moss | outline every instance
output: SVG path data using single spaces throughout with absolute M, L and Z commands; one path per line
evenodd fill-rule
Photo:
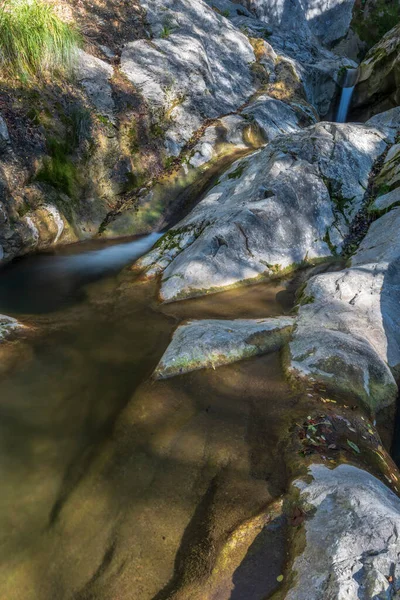
M 77 168 L 68 155 L 68 151 L 64 143 L 53 138 L 48 141 L 50 156 L 45 158 L 43 165 L 36 176 L 37 181 L 46 183 L 51 185 L 56 189 L 66 194 L 72 198 L 76 197 L 77 189 Z
M 331 241 L 330 238 L 329 230 L 327 228 L 325 235 L 322 239 L 327 245 L 329 248 L 332 254 L 335 255 L 337 254 L 336 248 Z
M 357 33 L 360 39 L 366 43 L 369 48 L 370 48 L 380 41 L 385 34 L 400 20 L 400 4 L 391 0 L 377 0 L 369 9 L 367 14 L 365 14 L 363 5 L 356 7 L 354 11 L 352 25 L 353 30 Z
M 237 179 L 241 177 L 247 165 L 246 163 L 242 163 L 231 173 L 228 174 L 228 179 Z

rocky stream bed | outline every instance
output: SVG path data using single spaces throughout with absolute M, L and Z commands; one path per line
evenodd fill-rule
M 94 33 L 77 58 L 75 78 L 61 94 L 56 80 L 39 92 L 4 80 L 0 109 L 0 370 L 0 600 L 391 600 L 400 597 L 400 424 L 398 404 L 400 369 L 400 191 L 399 25 L 390 30 L 377 2 L 322 0 L 315 2 L 256 0 L 144 0 L 118 10 L 119 31 L 109 13 L 65 0 L 60 4 L 83 22 L 92 15 Z M 71 108 L 87 111 L 88 118 L 66 155 L 53 155 L 50 139 L 71 134 Z M 354 84 L 347 122 L 335 123 L 347 70 Z M 51 178 L 60 159 L 68 166 L 69 180 Z

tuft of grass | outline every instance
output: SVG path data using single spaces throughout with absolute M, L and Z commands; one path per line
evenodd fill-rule
M 55 13 L 53 7 L 40 0 L 5 0 L 0 9 L 0 68 L 3 73 L 10 76 L 18 77 L 24 80 L 42 76 L 60 69 L 71 69 L 75 58 L 77 49 L 81 44 L 81 37 L 77 30 L 71 25 L 63 22 Z

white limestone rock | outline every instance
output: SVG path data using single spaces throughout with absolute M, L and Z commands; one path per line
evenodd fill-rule
M 300 501 L 308 515 L 305 521 L 305 550 L 293 561 L 294 583 L 285 596 L 285 600 L 357 600 L 361 598 L 366 600 L 398 598 L 400 591 L 400 499 L 379 480 L 367 472 L 350 465 L 341 465 L 334 469 L 330 469 L 323 465 L 312 465 L 309 470 L 313 480 L 308 483 L 302 480 L 295 481 L 294 485 L 300 492 Z
M 216 118 L 235 111 L 256 91 L 251 65 L 255 60 L 254 52 L 246 36 L 238 30 L 225 18 L 212 9 L 203 0 L 143 0 L 142 4 L 147 13 L 147 19 L 153 35 L 152 40 L 140 40 L 126 44 L 121 57 L 121 70 L 142 93 L 158 119 L 166 126 L 166 148 L 171 155 L 178 155 L 182 147 L 207 118 Z
M 153 377 L 157 379 L 162 379 L 204 368 L 213 368 L 257 355 L 279 350 L 288 340 L 293 324 L 293 317 L 281 317 L 279 318 L 223 320 L 206 320 L 190 321 L 179 327 L 175 332 L 171 342 L 155 370 Z

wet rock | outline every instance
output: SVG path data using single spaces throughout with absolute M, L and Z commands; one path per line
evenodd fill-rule
M 220 290 L 245 281 L 275 275 L 304 261 L 327 257 L 339 251 L 348 230 L 348 224 L 360 208 L 374 161 L 386 148 L 385 135 L 375 128 L 351 124 L 339 125 L 322 123 L 301 131 L 277 137 L 264 149 L 236 162 L 199 204 L 160 243 L 151 257 L 146 257 L 141 264 L 152 271 L 164 271 L 161 288 L 161 300 L 169 301 Z
M 352 260 L 350 268 L 340 273 L 326 273 L 312 278 L 305 288 L 303 300 L 307 303 L 300 308 L 297 326 L 290 347 L 291 371 L 303 378 L 327 385 L 331 391 L 354 396 L 374 412 L 394 402 L 398 392 L 395 377 L 399 376 L 400 358 L 400 321 L 398 308 L 400 300 L 399 286 L 400 244 L 398 234 L 400 223 L 400 209 L 396 208 L 373 223 Z
M 292 317 L 280 317 L 255 320 L 249 319 L 223 320 L 209 320 L 191 321 L 179 327 L 174 334 L 173 338 L 156 369 L 153 376 L 157 379 L 162 379 L 204 368 L 213 368 L 257 355 L 279 350 L 289 337 L 293 323 Z
M 226 19 L 200 0 L 185 0 L 162 2 L 158 0 L 145 0 L 142 4 L 147 12 L 147 18 L 153 37 L 151 41 L 139 40 L 126 45 L 121 55 L 121 70 L 141 92 L 151 107 L 159 126 L 165 130 L 165 143 L 169 154 L 178 155 L 182 147 L 207 118 L 217 118 L 225 114 L 236 111 L 256 89 L 250 65 L 255 61 L 254 52 L 246 36 L 238 30 Z
M 24 328 L 24 326 L 20 322 L 13 318 L 5 315 L 0 315 L 0 344 L 8 338 L 14 333 Z
M 395 598 L 400 590 L 400 569 L 399 565 L 400 543 L 398 531 L 400 526 L 400 500 L 383 483 L 367 472 L 350 465 L 341 465 L 333 470 L 321 465 L 312 465 L 309 470 L 313 480 L 309 483 L 299 480 L 293 483 L 300 492 L 300 501 L 307 516 L 305 523 L 305 548 L 292 564 L 294 583 L 285 596 L 285 600 L 324 600 L 328 598 L 336 598 L 342 600 L 354 600 L 358 598 Z
M 207 127 L 192 149 L 186 154 L 179 169 L 165 181 L 162 181 L 143 197 L 135 207 L 117 216 L 101 234 L 106 237 L 143 232 L 145 227 L 152 227 L 160 231 L 170 224 L 170 213 L 181 215 L 183 211 L 187 212 L 187 202 L 193 202 L 194 197 L 199 197 L 207 188 L 216 172 L 221 172 L 239 156 L 261 147 L 282 133 L 294 132 L 300 128 L 301 115 L 307 119 L 311 118 L 302 105 L 296 110 L 284 102 L 272 98 L 266 94 L 261 94 L 243 110 L 241 114 L 234 114 L 223 117 Z

